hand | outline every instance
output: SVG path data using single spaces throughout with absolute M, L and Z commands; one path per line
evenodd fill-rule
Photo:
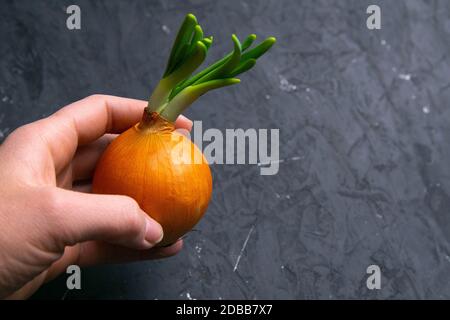
M 161 240 L 163 235 L 161 226 L 142 211 L 134 200 L 126 196 L 89 194 L 89 185 L 77 185 L 77 181 L 85 181 L 91 178 L 98 158 L 115 135 L 129 128 L 140 120 L 147 102 L 110 96 L 95 95 L 69 105 L 49 117 L 19 128 L 12 133 L 0 147 L 0 298 L 27 298 L 45 282 L 54 278 L 72 264 L 83 266 L 105 263 L 115 263 L 158 258 L 170 256 L 178 252 L 182 246 L 181 240 L 169 247 L 163 248 L 151 248 Z M 181 116 L 176 123 L 177 127 L 190 130 L 193 122 Z

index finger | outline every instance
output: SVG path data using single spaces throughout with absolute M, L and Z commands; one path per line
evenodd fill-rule
M 126 130 L 140 121 L 143 114 L 144 109 L 147 105 L 146 101 L 132 99 L 105 95 L 93 95 L 64 107 L 49 117 L 41 121 L 43 128 L 40 132 L 50 150 L 57 169 L 62 167 L 70 161 L 78 146 L 89 143 L 98 139 L 106 133 L 120 133 Z M 190 130 L 192 126 L 192 121 L 181 115 L 175 123 L 176 127 Z
M 144 108 L 148 105 L 146 101 L 105 95 L 94 95 L 68 105 L 57 112 L 48 119 L 59 118 L 63 121 L 72 122 L 73 129 L 77 136 L 78 144 L 83 144 L 91 142 L 99 138 L 106 133 L 120 133 L 129 128 L 141 120 Z M 184 116 L 180 116 L 175 123 L 176 127 L 191 130 L 192 122 Z

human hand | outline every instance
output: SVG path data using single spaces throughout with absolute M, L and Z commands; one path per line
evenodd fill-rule
M 134 200 L 126 196 L 89 194 L 89 185 L 79 185 L 77 181 L 86 181 L 91 178 L 98 158 L 115 135 L 129 128 L 140 120 L 147 102 L 110 96 L 94 95 L 65 107 L 49 117 L 21 127 L 11 133 L 0 148 L 0 298 L 26 298 L 36 291 L 43 283 L 54 278 L 72 264 L 83 266 L 105 263 L 117 263 L 166 257 L 176 253 L 182 248 L 182 239 L 168 248 L 151 248 L 161 240 L 163 235 L 161 226 L 142 211 Z M 176 127 L 190 130 L 193 122 L 181 116 L 176 121 Z

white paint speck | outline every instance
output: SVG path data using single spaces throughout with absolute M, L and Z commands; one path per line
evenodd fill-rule
M 375 216 L 379 219 L 383 219 L 383 216 L 380 214 L 378 212 Z
M 170 28 L 166 25 L 162 25 L 161 27 L 162 31 L 168 35 L 172 32 L 171 31 Z
M 304 90 L 309 93 L 311 91 L 309 87 L 308 87 Z
M 450 256 L 448 255 L 444 255 L 444 257 L 449 263 L 450 261 Z
M 429 114 L 430 112 L 431 111 L 429 106 L 427 105 L 425 106 L 423 106 L 422 110 L 424 114 Z
M 279 199 L 280 199 L 281 196 L 279 195 L 281 194 L 275 193 L 276 198 Z
M 411 74 L 402 74 L 402 73 L 398 75 L 398 78 L 402 80 L 409 81 L 411 80 Z
M 273 164 L 282 163 L 290 161 L 298 161 L 303 159 L 305 157 L 301 156 L 294 156 L 289 158 L 283 159 L 275 160 L 268 162 L 260 162 L 256 165 L 259 166 L 267 166 Z
M 67 296 L 67 294 L 68 294 L 70 290 L 68 288 L 64 293 L 62 297 L 61 296 L 61 300 L 65 300 Z
M 285 197 L 286 199 L 290 199 L 292 197 L 290 195 L 286 195 Z
M 284 265 L 281 265 L 281 266 L 282 271 L 285 267 Z
M 248 243 L 250 237 L 255 227 L 254 224 L 249 231 L 249 232 L 246 238 L 239 254 L 236 261 L 234 266 L 233 271 L 234 273 L 237 270 L 240 260 L 245 249 Z
M 186 298 L 189 300 L 197 300 L 194 298 L 192 298 L 189 292 L 186 292 Z
M 198 245 L 196 245 L 195 248 L 196 251 L 199 255 L 201 253 L 202 249 L 203 248 Z
M 284 76 L 280 75 L 279 76 L 280 81 L 279 86 L 282 91 L 288 92 L 292 92 L 297 90 L 297 86 L 296 85 L 289 82 Z
M 381 38 L 380 44 L 386 48 L 386 49 L 390 50 L 391 46 L 388 44 L 386 40 L 382 39 Z
M 4 96 L 3 98 L 2 96 L 2 102 L 6 102 L 10 99 L 9 98 L 8 96 Z
M 282 159 L 279 159 L 281 160 L 276 160 L 264 163 L 261 163 L 261 162 L 256 165 L 258 166 L 267 166 L 273 164 L 280 163 L 282 163 L 286 160 Z
M 268 94 L 266 94 L 265 97 L 266 100 L 270 100 L 271 96 Z

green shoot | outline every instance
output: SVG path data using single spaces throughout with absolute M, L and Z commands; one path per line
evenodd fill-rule
M 213 37 L 205 37 L 202 29 L 194 15 L 188 14 L 185 18 L 180 28 L 172 48 L 165 71 L 162 78 L 156 87 L 149 100 L 148 112 L 158 112 L 161 116 L 170 121 L 174 121 L 186 108 L 202 95 L 211 90 L 238 83 L 240 79 L 234 77 L 249 70 L 256 64 L 256 60 L 271 48 L 276 40 L 271 36 L 253 48 L 249 49 L 256 39 L 256 35 L 252 34 L 248 36 L 242 44 L 236 35 L 232 35 L 233 51 L 203 70 L 192 76 L 192 74 L 204 61 L 213 41 Z
M 213 80 L 194 85 L 189 86 L 182 91 L 171 100 L 163 110 L 160 115 L 167 120 L 174 122 L 181 113 L 190 105 L 202 95 L 207 92 L 211 90 L 235 84 L 240 82 L 240 80 L 235 78 L 228 78 L 226 79 Z

